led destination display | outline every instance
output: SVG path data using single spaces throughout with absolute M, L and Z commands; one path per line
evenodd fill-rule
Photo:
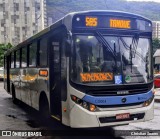
M 151 25 L 152 24 L 148 21 L 143 20 L 130 17 L 107 16 L 101 15 L 94 16 L 80 15 L 75 15 L 77 16 L 73 17 L 73 29 L 84 28 L 93 28 L 91 29 L 97 28 L 101 28 L 116 29 L 120 29 L 137 30 L 146 31 L 150 31 L 152 30 Z
M 132 22 L 129 20 L 120 20 L 114 19 L 110 19 L 110 27 L 113 28 L 123 28 L 130 29 L 131 27 L 130 23 Z

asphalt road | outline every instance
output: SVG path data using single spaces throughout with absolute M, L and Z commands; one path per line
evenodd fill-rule
M 121 139 L 140 138 L 140 139 L 144 138 L 151 139 L 149 138 L 156 139 L 160 139 L 160 135 L 158 136 L 127 136 L 115 137 L 115 132 L 121 130 L 128 130 L 132 131 L 137 130 L 141 131 L 146 130 L 160 130 L 160 103 L 156 102 L 155 103 L 154 119 L 150 121 L 147 122 L 135 123 L 129 125 L 110 127 L 99 128 L 85 129 L 72 129 L 69 127 L 64 126 L 60 123 L 52 119 L 49 122 L 43 121 L 38 117 L 40 117 L 38 112 L 37 111 L 22 103 L 16 105 L 12 103 L 11 95 L 7 94 L 7 93 L 3 88 L 3 84 L 4 83 L 0 82 L 0 130 L 22 130 L 26 131 L 27 130 L 34 131 L 45 130 L 50 132 L 52 130 L 54 135 L 55 132 L 55 136 L 46 137 L 48 138 L 65 139 L 72 138 L 83 139 L 81 138 L 91 139 L 89 138 L 96 139 L 116 138 Z M 62 134 L 67 132 L 72 134 L 77 133 L 77 136 L 68 136 L 70 137 L 62 136 L 58 136 L 56 130 L 59 134 L 63 133 Z M 102 132 L 103 136 L 100 136 Z M 42 138 L 47 138 L 45 137 L 39 137 Z M 87 136 L 85 134 L 86 132 Z

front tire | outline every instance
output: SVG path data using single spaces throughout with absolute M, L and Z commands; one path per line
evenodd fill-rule
M 47 119 L 47 120 L 51 118 L 50 117 L 49 104 L 47 98 L 42 96 L 42 98 L 40 100 L 40 109 L 39 110 L 42 118 Z

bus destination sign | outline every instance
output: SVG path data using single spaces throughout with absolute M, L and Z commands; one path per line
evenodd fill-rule
M 73 28 L 78 28 L 76 29 L 85 28 L 99 28 L 122 29 L 133 30 L 150 31 L 152 30 L 152 27 L 150 22 L 144 20 L 128 17 L 123 17 L 113 16 L 97 15 L 99 16 L 92 15 L 94 16 L 86 15 L 76 15 L 73 19 Z
M 88 17 L 88 16 L 85 18 L 86 26 L 92 27 L 96 27 L 97 25 L 97 17 Z
M 110 19 L 110 27 L 113 28 L 121 28 L 130 29 L 131 27 L 131 21 L 129 20 L 115 19 Z
M 107 18 L 106 17 L 106 22 L 107 20 L 106 25 L 106 27 L 114 28 L 118 28 L 129 29 L 131 28 L 131 21 L 130 20 L 120 19 L 114 19 L 110 18 L 108 22 Z M 86 16 L 85 19 L 85 26 L 88 27 L 97 27 L 98 25 L 98 17 L 96 17 Z
M 113 79 L 113 73 L 107 72 L 102 73 L 104 72 L 100 73 L 80 73 L 82 83 L 83 82 L 91 82 L 106 81 L 112 81 Z

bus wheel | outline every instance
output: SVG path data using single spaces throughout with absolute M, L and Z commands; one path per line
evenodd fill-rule
M 40 107 L 39 112 L 40 110 L 41 118 L 43 118 L 45 121 L 45 119 L 49 120 L 50 116 L 49 108 L 49 104 L 45 95 L 45 98 L 44 95 L 43 95 L 40 100 Z
M 12 100 L 14 104 L 18 104 L 18 99 L 16 97 L 15 89 L 13 85 L 12 87 Z

